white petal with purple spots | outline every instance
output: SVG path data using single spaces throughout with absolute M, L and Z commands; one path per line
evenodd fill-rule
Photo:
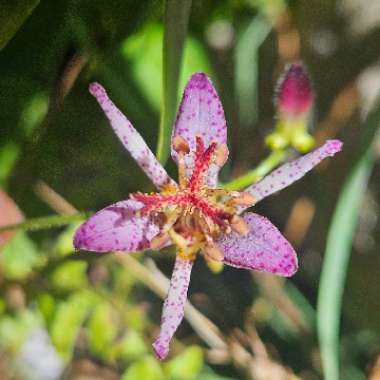
M 185 260 L 178 256 L 177 256 L 174 267 L 170 283 L 169 291 L 166 299 L 164 303 L 161 321 L 161 327 L 159 335 L 153 344 L 154 351 L 159 359 L 162 360 L 166 357 L 169 351 L 170 342 L 173 336 L 184 316 L 184 309 L 187 298 L 187 294 L 193 262 L 189 260 Z
M 266 218 L 256 214 L 247 212 L 242 217 L 249 227 L 249 231 L 245 236 L 234 232 L 228 235 L 221 237 L 217 242 L 219 249 L 223 252 L 225 264 L 240 268 L 251 269 L 288 277 L 293 275 L 298 269 L 297 257 L 295 252 L 290 244 L 273 224 Z
M 250 186 L 243 191 L 250 193 L 255 198 L 257 202 L 278 191 L 288 186 L 302 177 L 314 167 L 327 157 L 331 157 L 341 150 L 343 143 L 338 140 L 328 140 L 324 145 L 305 155 L 291 162 L 284 164 L 265 177 L 260 181 Z M 238 211 L 243 211 L 243 208 Z
M 121 201 L 105 208 L 91 217 L 78 228 L 74 237 L 74 248 L 99 252 L 124 251 L 140 251 L 149 248 L 150 242 L 159 232 L 159 226 L 154 223 L 148 216 L 138 217 L 134 213 L 141 208 L 142 204 L 133 200 Z
M 150 178 L 157 188 L 161 188 L 163 185 L 174 182 L 168 175 L 166 171 L 158 161 L 143 139 L 129 121 L 114 104 L 109 98 L 104 88 L 98 83 L 92 83 L 89 89 L 91 94 L 94 96 L 105 113 L 113 128 L 116 134 L 125 147 L 138 164 L 147 175 Z
M 206 148 L 213 142 L 217 142 L 219 145 L 227 143 L 227 128 L 222 105 L 214 87 L 208 77 L 202 73 L 195 73 L 191 78 L 185 88 L 172 136 L 172 141 L 175 136 L 179 135 L 185 139 L 188 143 L 190 148 L 190 153 L 186 157 L 187 175 L 190 177 L 193 165 L 195 148 L 195 137 L 198 135 L 202 137 Z M 212 164 L 209 170 L 208 177 L 208 184 L 212 187 L 216 187 L 219 168 L 216 164 Z M 172 149 L 171 153 L 174 160 L 177 160 L 177 154 L 172 145 Z

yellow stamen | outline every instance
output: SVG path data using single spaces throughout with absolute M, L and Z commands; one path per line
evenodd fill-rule
M 230 223 L 232 229 L 236 232 L 242 235 L 246 235 L 249 231 L 249 228 L 245 221 L 240 217 L 236 215 L 234 215 L 231 220 Z
M 185 158 L 185 154 L 183 151 L 179 151 L 181 152 L 178 152 L 178 177 L 180 189 L 184 189 L 186 187 L 187 183 L 186 170 Z
M 235 204 L 241 206 L 245 206 L 249 207 L 253 206 L 256 202 L 256 200 L 252 195 L 247 192 L 241 192 L 232 198 L 234 199 L 232 199 Z
M 220 249 L 214 244 L 211 245 L 207 244 L 202 248 L 202 249 L 205 255 L 215 261 L 223 261 L 224 257 L 224 256 Z
M 181 250 L 186 251 L 188 250 L 189 245 L 189 241 L 181 235 L 174 231 L 174 229 L 170 229 L 168 232 L 174 244 L 178 246 Z
M 151 240 L 150 244 L 150 248 L 153 250 L 156 250 L 161 248 L 167 244 L 170 240 L 170 237 L 168 233 L 161 233 L 159 234 Z
M 226 162 L 228 158 L 229 152 L 228 148 L 226 144 L 221 144 L 218 148 L 215 155 L 215 163 L 220 167 L 222 167 Z
M 186 154 L 187 154 L 190 152 L 190 148 L 187 142 L 182 136 L 178 135 L 173 138 L 173 148 L 177 153 L 182 152 Z
M 228 156 L 228 149 L 226 144 L 219 145 L 214 141 L 206 147 L 201 136 L 196 136 L 196 148 L 194 152 L 194 162 L 192 174 L 188 180 L 189 169 L 186 165 L 186 155 L 190 153 L 189 143 L 182 137 L 178 135 L 173 138 L 173 148 L 176 152 L 179 175 L 179 185 L 167 184 L 162 186 L 160 194 L 135 194 L 136 199 L 145 205 L 137 214 L 150 215 L 156 218 L 160 227 L 160 233 L 152 240 L 150 246 L 154 250 L 173 243 L 177 248 L 177 255 L 186 260 L 193 260 L 198 251 L 202 250 L 209 267 L 219 270 L 223 267 L 223 253 L 214 242 L 223 234 L 228 234 L 234 231 L 243 235 L 248 233 L 249 229 L 244 220 L 236 215 L 238 209 L 242 206 L 251 207 L 255 202 L 255 198 L 248 193 L 219 189 L 209 188 L 206 178 L 211 164 L 223 166 Z

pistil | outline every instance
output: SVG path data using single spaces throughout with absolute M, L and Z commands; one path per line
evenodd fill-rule
M 214 188 L 209 188 L 206 181 L 206 177 L 211 164 L 223 165 L 228 157 L 228 150 L 226 144 L 218 145 L 214 141 L 206 147 L 201 137 L 196 135 L 194 158 L 191 176 L 187 178 L 186 155 L 191 154 L 188 142 L 182 136 L 174 136 L 173 141 L 173 147 L 177 154 L 177 160 L 179 176 L 179 187 L 173 186 L 162 189 L 160 193 L 153 193 L 149 194 L 137 193 L 133 194 L 132 198 L 142 203 L 143 207 L 137 212 L 141 215 L 154 215 L 162 221 L 161 232 L 151 242 L 151 248 L 156 249 L 172 243 L 177 246 L 177 253 L 182 259 L 193 260 L 197 251 L 202 250 L 208 261 L 222 262 L 224 256 L 213 241 L 222 233 L 227 234 L 234 231 L 240 234 L 246 234 L 249 230 L 244 221 L 235 213 L 239 206 L 252 206 L 255 202 L 254 198 L 247 193 Z

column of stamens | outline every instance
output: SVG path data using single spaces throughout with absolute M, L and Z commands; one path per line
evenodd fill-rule
M 203 142 L 200 136 L 196 136 L 196 147 L 194 167 L 192 175 L 189 181 L 188 186 L 191 191 L 196 191 L 203 182 L 203 178 L 213 159 L 216 151 L 217 145 L 216 143 L 211 143 L 205 151 Z

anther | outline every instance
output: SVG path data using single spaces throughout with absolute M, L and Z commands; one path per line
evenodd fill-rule
M 220 167 L 222 167 L 226 162 L 228 158 L 229 152 L 228 148 L 226 144 L 222 144 L 220 145 L 219 145 L 215 153 L 215 163 Z
M 234 215 L 231 220 L 230 223 L 232 229 L 236 232 L 242 235 L 246 235 L 249 231 L 249 228 L 245 221 L 240 217 L 236 215 Z
M 212 260 L 220 262 L 221 261 L 223 261 L 224 257 L 223 253 L 221 251 L 217 246 L 213 245 L 207 244 L 202 249 L 205 255 L 212 259 Z
M 156 250 L 161 248 L 167 244 L 170 240 L 170 237 L 168 233 L 161 233 L 159 234 L 151 240 L 150 244 L 150 248 L 153 250 Z
M 256 200 L 250 193 L 246 192 L 238 192 L 238 194 L 232 194 L 233 198 L 233 202 L 237 205 L 241 206 L 245 206 L 249 207 L 253 206 L 256 202 Z
M 182 136 L 178 135 L 177 135 L 173 138 L 172 143 L 173 141 L 173 148 L 177 153 L 181 152 L 187 154 L 190 152 L 190 148 L 187 142 Z

